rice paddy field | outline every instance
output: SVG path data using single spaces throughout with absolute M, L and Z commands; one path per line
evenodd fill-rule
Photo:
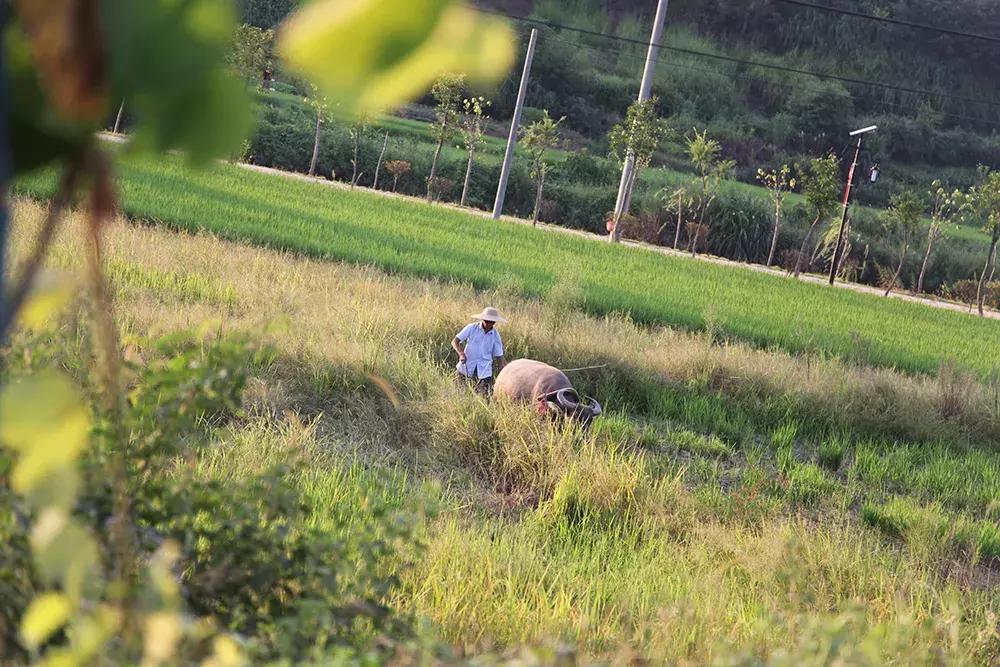
M 269 178 L 228 167 L 193 175 L 172 160 L 158 165 L 126 161 L 121 166 L 125 212 L 154 226 L 119 220 L 106 231 L 106 258 L 122 340 L 134 365 L 156 359 L 159 341 L 197 335 L 206 350 L 231 335 L 250 336 L 268 349 L 250 368 L 240 413 L 227 421 L 206 421 L 190 439 L 194 450 L 175 472 L 236 485 L 290 459 L 302 463 L 286 479 L 301 493 L 309 527 L 346 541 L 382 506 L 415 521 L 420 542 L 385 564 L 399 577 L 385 599 L 392 610 L 419 619 L 421 642 L 433 639 L 466 656 L 533 648 L 541 652 L 533 664 L 559 664 L 554 647 L 586 664 L 767 665 L 996 665 L 1000 659 L 1000 391 L 987 375 L 993 350 L 975 347 L 994 334 L 976 319 L 543 233 L 445 210 Z M 502 328 L 509 358 L 532 356 L 566 368 L 601 366 L 572 376 L 579 389 L 599 398 L 607 412 L 589 431 L 539 420 L 531 409 L 482 400 L 454 385 L 449 340 L 484 303 L 499 304 L 511 321 Z M 21 332 L 8 359 L 17 374 L 43 363 L 85 369 L 88 345 L 85 298 L 40 338 Z M 42 205 L 21 197 L 14 203 L 13 254 L 23 258 L 44 214 Z M 84 220 L 73 215 L 51 254 L 53 268 L 79 268 Z M 881 348 L 854 349 L 853 329 L 882 334 Z M 804 344 L 795 329 L 840 333 Z M 495 278 L 483 257 L 494 257 L 506 274 Z
M 124 156 L 119 162 L 122 210 L 127 217 L 189 231 L 209 231 L 217 236 L 421 278 L 443 280 L 530 297 L 569 300 L 571 307 L 593 315 L 622 314 L 639 324 L 672 326 L 771 349 L 827 355 L 854 362 L 910 372 L 933 373 L 952 363 L 983 378 L 997 375 L 998 323 L 916 304 L 797 282 L 785 278 L 611 245 L 568 235 L 547 233 L 510 222 L 497 222 L 453 209 L 257 173 L 229 164 L 194 172 L 177 156 L 153 161 Z M 20 182 L 16 191 L 41 198 L 50 194 L 54 178 L 49 174 Z

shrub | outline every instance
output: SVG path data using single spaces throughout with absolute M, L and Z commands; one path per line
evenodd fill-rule
M 770 242 L 773 213 L 769 213 L 768 208 L 761 197 L 744 191 L 728 191 L 719 197 L 709 216 L 712 231 L 708 246 L 709 252 L 716 255 L 749 262 L 762 262 L 766 260 Z
M 408 617 L 390 612 L 384 602 L 398 583 L 387 564 L 397 558 L 396 544 L 413 541 L 411 521 L 400 520 L 376 495 L 338 513 L 352 518 L 350 528 L 330 519 L 339 509 L 325 505 L 321 522 L 302 493 L 303 469 L 285 466 L 260 473 L 233 470 L 218 478 L 207 478 L 196 462 L 218 445 L 214 433 L 239 416 L 242 391 L 249 370 L 270 356 L 239 338 L 203 342 L 186 334 L 143 343 L 142 355 L 151 361 L 130 366 L 133 379 L 126 406 L 113 423 L 98 405 L 91 445 L 82 463 L 84 484 L 76 515 L 106 540 L 119 519 L 118 493 L 128 498 L 129 541 L 137 563 L 147 560 L 168 540 L 178 546 L 177 572 L 185 608 L 199 616 L 208 616 L 245 637 L 248 650 L 257 658 L 304 659 L 313 650 L 368 641 L 373 633 L 385 632 L 404 639 L 411 631 Z M 7 629 L 15 628 L 32 590 L 34 573 L 23 525 L 6 521 L 25 516 L 28 508 L 0 484 L 0 556 L 5 564 L 0 575 L 0 608 L 5 656 L 15 652 L 20 638 Z M 129 440 L 122 489 L 107 473 L 119 429 Z M 109 573 L 126 566 L 120 550 L 107 549 Z M 75 363 L 70 356 L 62 362 L 72 367 Z M 144 583 L 136 581 L 136 594 Z
M 620 223 L 623 227 L 621 237 L 650 244 L 659 244 L 661 223 L 657 214 L 641 211 L 635 215 L 627 214 L 623 216 Z M 607 217 L 611 219 L 610 212 Z
M 942 291 L 945 298 L 971 305 L 977 304 L 978 280 L 960 280 L 949 286 L 945 286 Z M 984 284 L 985 298 L 984 305 L 993 308 L 1000 308 L 1000 280 Z
M 454 180 L 439 176 L 436 176 L 428 180 L 428 185 L 433 201 L 439 201 L 447 199 L 454 189 L 456 184 Z

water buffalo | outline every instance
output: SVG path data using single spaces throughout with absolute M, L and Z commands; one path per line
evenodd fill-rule
M 602 408 L 596 400 L 589 397 L 582 399 L 574 389 L 565 373 L 545 363 L 528 359 L 520 359 L 507 364 L 500 372 L 496 378 L 494 390 L 497 394 L 512 400 L 535 403 L 541 413 L 561 414 L 579 421 L 585 425 L 601 414 Z

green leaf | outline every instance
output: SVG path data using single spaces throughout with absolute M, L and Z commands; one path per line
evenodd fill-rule
M 167 611 L 149 613 L 144 620 L 144 647 L 143 664 L 157 665 L 166 663 L 173 657 L 177 646 L 182 636 L 182 620 L 179 613 Z
M 58 311 L 70 301 L 75 294 L 77 283 L 70 274 L 47 271 L 41 273 L 36 277 L 33 288 L 18 315 L 21 325 L 31 329 L 39 330 L 46 328 Z
M 41 481 L 47 472 L 74 461 L 87 442 L 90 426 L 89 415 L 75 388 L 67 378 L 55 372 L 49 371 L 25 379 L 17 383 L 5 386 L 0 392 L 0 438 L 8 446 L 21 453 L 12 481 L 16 491 L 25 492 Z
M 221 0 L 143 0 L 102 0 L 102 18 L 106 29 L 112 85 L 116 99 L 124 99 L 139 119 L 133 144 L 137 149 L 162 150 L 172 148 L 183 149 L 195 161 L 204 161 L 235 149 L 250 130 L 252 118 L 245 86 L 229 73 L 224 66 L 225 54 L 234 25 L 231 3 Z
M 68 509 L 72 507 L 79 489 L 80 480 L 76 468 L 71 464 L 51 466 L 40 463 L 43 469 L 38 473 L 36 479 L 29 479 L 34 471 L 22 470 L 24 457 L 15 469 L 15 473 L 18 477 L 18 485 L 25 483 L 23 477 L 28 477 L 30 482 L 30 490 L 25 495 L 29 506 L 36 511 L 49 507 Z
M 73 606 L 68 597 L 58 593 L 51 592 L 41 594 L 33 600 L 24 614 L 21 624 L 21 635 L 28 648 L 34 650 L 47 640 L 66 623 Z
M 213 641 L 213 654 L 202 663 L 202 667 L 239 667 L 246 663 L 237 644 L 233 639 L 225 635 L 217 635 Z
M 97 547 L 89 533 L 77 522 L 69 518 L 63 510 L 49 509 L 41 513 L 31 533 L 31 544 L 39 574 L 43 580 L 49 583 L 61 582 L 65 593 L 72 599 L 79 598 L 90 582 L 91 574 L 98 561 Z
M 423 93 L 437 77 L 448 71 L 463 72 L 476 81 L 493 80 L 506 72 L 513 60 L 513 36 L 507 24 L 497 19 L 483 17 L 473 10 L 445 0 L 417 3 L 410 0 L 323 0 L 306 5 L 288 20 L 279 37 L 278 50 L 291 67 L 316 84 L 324 94 L 348 108 L 375 111 L 399 105 Z

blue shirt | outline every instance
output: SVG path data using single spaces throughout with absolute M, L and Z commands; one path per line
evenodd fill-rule
M 484 330 L 480 322 L 473 322 L 465 327 L 457 334 L 456 339 L 465 344 L 466 362 L 458 362 L 458 372 L 466 377 L 489 378 L 493 376 L 493 359 L 504 355 L 502 341 L 499 333 L 495 327 L 488 332 Z

